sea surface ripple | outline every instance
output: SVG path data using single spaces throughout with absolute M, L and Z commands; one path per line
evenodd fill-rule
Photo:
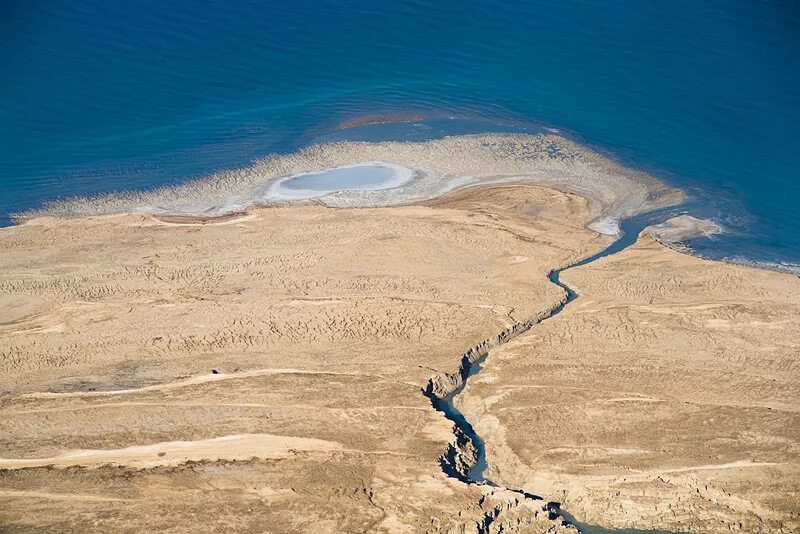
M 365 0 L 270 2 L 247 1 L 194 3 L 187 0 L 124 2 L 120 0 L 33 1 L 3 3 L 0 27 L 0 224 L 10 224 L 9 214 L 35 208 L 48 200 L 167 185 L 242 165 L 272 153 L 287 153 L 337 134 L 340 124 L 372 114 L 434 120 L 426 135 L 550 127 L 636 167 L 648 170 L 704 202 L 709 213 L 727 232 L 693 245 L 701 255 L 800 265 L 800 151 L 800 8 L 794 0 L 641 2 L 629 0 L 559 2 L 407 1 L 376 4 Z M 387 132 L 366 128 L 379 139 Z

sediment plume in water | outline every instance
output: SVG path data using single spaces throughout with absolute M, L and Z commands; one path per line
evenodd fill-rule
M 423 142 L 341 142 L 312 146 L 293 154 L 267 157 L 247 167 L 226 171 L 179 185 L 144 191 L 128 191 L 91 197 L 79 197 L 47 203 L 42 208 L 17 214 L 13 218 L 19 222 L 42 216 L 68 217 L 133 212 L 167 215 L 215 216 L 242 210 L 252 205 L 287 202 L 286 198 L 271 193 L 273 183 L 294 175 L 365 163 L 394 165 L 414 171 L 411 179 L 384 189 L 362 190 L 339 190 L 317 197 L 317 201 L 336 207 L 388 206 L 422 201 L 456 190 L 480 184 L 525 181 L 581 194 L 592 201 L 593 219 L 589 226 L 602 233 L 615 234 L 618 230 L 618 221 L 642 211 L 677 203 L 682 199 L 682 193 L 667 186 L 645 173 L 629 169 L 585 147 L 554 134 L 493 134 L 458 136 Z

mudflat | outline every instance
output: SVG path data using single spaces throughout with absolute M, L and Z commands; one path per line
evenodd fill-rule
M 221 219 L 125 214 L 69 218 L 35 217 L 0 232 L 0 523 L 6 531 L 128 531 L 132 530 L 294 532 L 573 532 L 553 502 L 581 520 L 605 526 L 711 532 L 791 532 L 799 528 L 800 384 L 800 279 L 790 275 L 700 260 L 663 246 L 644 233 L 634 248 L 563 273 L 562 280 L 580 294 L 562 313 L 501 344 L 498 335 L 535 322 L 565 300 L 564 290 L 549 281 L 548 274 L 603 249 L 613 238 L 586 228 L 603 213 L 592 199 L 531 184 L 515 183 L 475 187 L 413 205 L 363 208 L 305 205 L 253 208 Z M 423 394 L 456 383 L 463 354 L 473 347 L 491 347 L 480 374 L 470 378 L 455 402 L 484 441 L 491 485 L 466 483 L 444 473 L 442 462 L 468 470 L 473 449 Z

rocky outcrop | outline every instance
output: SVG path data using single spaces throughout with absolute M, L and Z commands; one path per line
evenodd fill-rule
M 535 321 L 518 322 L 500 332 L 496 337 L 484 340 L 470 348 L 462 354 L 459 369 L 453 373 L 441 373 L 431 378 L 425 389 L 425 395 L 443 399 L 458 393 L 465 383 L 475 362 L 485 356 L 491 348 L 505 343 L 514 337 L 530 329 L 530 327 L 541 319 L 537 317 Z

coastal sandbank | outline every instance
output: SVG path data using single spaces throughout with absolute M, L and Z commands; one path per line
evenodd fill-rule
M 613 239 L 594 228 L 647 209 L 674 204 L 682 196 L 653 179 L 546 136 L 472 136 L 432 142 L 328 145 L 258 163 L 234 181 L 188 183 L 184 188 L 59 203 L 0 234 L 0 524 L 19 531 L 53 530 L 120 531 L 131 529 L 304 532 L 576 532 L 558 513 L 559 506 L 584 521 L 610 527 L 715 532 L 790 532 L 798 527 L 798 448 L 800 281 L 795 276 L 698 259 L 664 246 L 645 233 L 632 248 L 566 272 L 562 278 L 579 296 L 556 317 L 523 330 L 564 303 L 566 295 L 547 275 L 604 249 Z M 335 193 L 313 202 L 232 208 L 231 185 L 263 193 L 275 179 L 360 162 L 387 162 L 415 170 L 415 179 L 391 189 Z M 487 472 L 496 486 L 465 483 L 442 470 L 444 461 L 466 472 L 475 460 L 474 448 L 423 394 L 432 383 L 443 392 L 456 385 L 464 353 L 489 355 L 454 402 L 486 443 Z M 708 226 L 683 218 L 651 231 L 672 245 L 692 227 L 711 232 Z M 223 218 L 195 214 L 200 202 L 214 204 Z
M 683 197 L 682 192 L 667 186 L 645 173 L 629 169 L 583 146 L 555 134 L 487 134 L 450 137 L 422 142 L 340 142 L 312 146 L 294 154 L 268 157 L 248 167 L 222 172 L 209 177 L 155 190 L 125 192 L 86 198 L 82 197 L 52 202 L 41 209 L 17 214 L 15 218 L 18 222 L 41 216 L 69 217 L 131 212 L 176 215 L 214 216 L 244 210 L 255 205 L 277 203 L 311 197 L 281 187 L 300 175 L 368 164 L 389 166 L 395 169 L 396 176 L 386 188 L 374 189 L 335 190 L 326 195 L 312 195 L 320 202 L 331 207 L 383 207 L 420 202 L 465 188 L 496 183 L 524 182 L 552 187 L 579 194 L 590 200 L 590 227 L 599 232 L 614 235 L 618 230 L 618 221 L 642 211 L 679 203 Z

